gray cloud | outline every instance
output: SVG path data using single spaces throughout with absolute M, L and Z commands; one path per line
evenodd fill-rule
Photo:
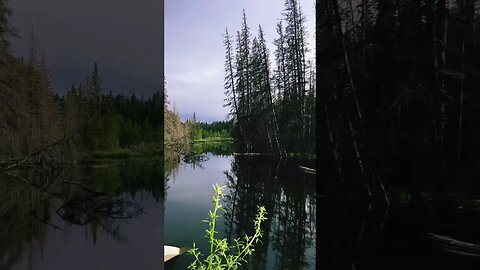
M 51 72 L 54 88 L 58 91 L 63 91 L 68 84 L 81 82 L 91 72 L 94 60 L 98 62 L 105 90 L 116 92 L 126 90 L 134 90 L 148 95 L 155 91 L 161 90 L 163 79 L 162 44 L 161 25 L 163 17 L 161 13 L 162 7 L 162 1 L 154 0 L 144 0 L 140 1 L 128 0 L 104 0 L 100 1 L 92 0 L 73 1 L 57 0 L 16 0 L 9 2 L 15 13 L 11 19 L 11 24 L 19 30 L 22 38 L 13 41 L 12 52 L 18 56 L 24 56 L 27 49 L 30 30 L 33 26 L 41 50 L 45 53 Z
M 198 120 L 205 121 L 224 120 L 228 112 L 228 108 L 223 108 L 224 90 L 223 85 L 224 55 L 223 40 L 222 35 L 227 27 L 231 35 L 235 37 L 235 32 L 240 28 L 242 9 L 246 10 L 247 18 L 252 34 L 256 35 L 259 23 L 262 25 L 271 53 L 273 53 L 273 40 L 276 36 L 275 25 L 281 19 L 285 1 L 273 0 L 216 0 L 202 1 L 180 0 L 167 0 L 165 4 L 165 68 L 170 99 L 175 103 L 184 120 L 195 112 Z M 314 0 L 306 0 L 301 2 L 304 13 L 307 17 L 307 26 L 311 51 L 310 57 L 313 57 L 314 34 Z M 273 56 L 269 59 L 273 62 Z

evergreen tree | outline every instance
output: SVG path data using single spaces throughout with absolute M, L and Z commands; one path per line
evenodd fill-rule
M 259 25 L 258 35 L 250 41 L 250 29 L 247 23 L 245 10 L 243 12 L 240 32 L 237 30 L 235 58 L 231 52 L 232 42 L 227 30 L 224 36 L 224 45 L 226 49 L 225 66 L 225 85 L 226 101 L 225 106 L 230 106 L 230 115 L 235 122 L 233 134 L 247 151 L 272 152 L 283 155 L 288 151 L 303 152 L 314 150 L 314 125 L 315 115 L 313 101 L 315 97 L 312 75 L 307 75 L 307 67 L 309 74 L 315 74 L 313 65 L 307 66 L 306 55 L 308 50 L 306 41 L 305 18 L 297 1 L 289 0 L 285 4 L 285 9 L 283 21 L 279 22 L 276 29 L 279 37 L 274 40 L 275 50 L 274 54 L 276 66 L 273 73 L 271 71 L 269 55 L 263 30 Z
M 226 50 L 225 61 L 225 74 L 224 85 L 226 98 L 225 99 L 224 107 L 230 107 L 230 111 L 229 116 L 235 121 L 234 130 L 238 130 L 239 137 L 241 142 L 245 143 L 244 138 L 244 132 L 242 126 L 242 120 L 239 102 L 238 92 L 240 91 L 236 88 L 236 84 L 235 79 L 236 75 L 234 72 L 234 62 L 235 60 L 233 54 L 232 42 L 232 38 L 229 34 L 226 28 L 224 36 L 224 45 Z
M 99 75 L 97 62 L 95 62 L 92 72 L 86 83 L 86 89 L 85 93 L 86 97 L 85 103 L 86 105 L 86 115 L 84 129 L 84 138 L 85 148 L 87 152 L 91 152 L 95 148 L 99 147 L 97 138 L 96 137 L 101 127 L 101 119 L 100 112 L 101 114 L 100 101 L 100 95 L 102 88 L 102 83 Z

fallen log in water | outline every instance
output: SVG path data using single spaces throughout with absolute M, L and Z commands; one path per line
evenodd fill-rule
M 480 257 L 480 245 L 462 241 L 457 240 L 451 237 L 433 234 L 434 233 L 429 233 L 428 238 L 435 244 L 440 247 L 446 252 L 453 254 L 461 255 L 466 256 Z
M 316 169 L 311 168 L 303 166 L 299 166 L 301 170 L 302 169 L 305 173 L 313 174 L 316 174 Z

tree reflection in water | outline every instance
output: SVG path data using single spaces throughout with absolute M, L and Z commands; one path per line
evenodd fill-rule
M 164 193 L 163 172 L 163 158 L 159 159 L 120 161 L 112 163 L 83 166 L 71 169 L 57 170 L 19 171 L 4 173 L 0 174 L 0 269 L 11 269 L 24 257 L 31 257 L 36 249 L 42 254 L 47 241 L 48 230 L 70 232 L 69 226 L 80 226 L 85 228 L 87 242 L 90 238 L 95 246 L 98 236 L 110 238 L 120 242 L 128 241 L 120 232 L 121 224 L 144 213 L 143 205 L 133 198 L 140 192 L 146 192 L 151 194 L 157 202 L 163 199 Z
M 266 207 L 268 220 L 263 223 L 265 235 L 262 239 L 263 244 L 257 246 L 249 264 L 250 269 L 266 269 L 268 245 L 272 242 L 272 246 L 276 254 L 274 269 L 314 269 L 315 232 L 316 228 L 315 219 L 316 212 L 315 195 L 315 176 L 304 174 L 299 168 L 300 162 L 307 162 L 296 159 L 280 160 L 272 158 L 241 156 L 235 156 L 232 162 L 231 170 L 224 172 L 227 179 L 227 185 L 229 192 L 225 197 L 225 205 L 226 211 L 225 215 L 226 235 L 229 240 L 247 234 L 251 234 L 253 229 L 253 221 L 257 211 L 257 206 L 262 205 Z M 314 250 L 310 256 L 306 250 L 310 248 Z

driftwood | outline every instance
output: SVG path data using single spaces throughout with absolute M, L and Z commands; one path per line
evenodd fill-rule
M 429 232 L 428 238 L 435 244 L 441 248 L 446 252 L 459 255 L 475 257 L 480 257 L 480 244 L 475 244 L 467 242 L 457 240 L 453 238 L 447 236 L 437 235 Z
M 302 169 L 305 173 L 312 174 L 316 174 L 316 169 L 311 168 L 303 166 L 299 166 L 301 170 Z
M 24 164 L 38 156 L 43 156 L 44 153 L 48 154 L 48 151 L 52 149 L 58 145 L 68 143 L 68 141 L 72 139 L 74 135 L 70 135 L 68 136 L 63 138 L 45 147 L 27 155 L 21 158 L 14 160 L 7 165 L 3 166 L 5 167 L 0 167 L 0 171 L 4 171 L 11 170 L 18 168 L 20 165 Z

